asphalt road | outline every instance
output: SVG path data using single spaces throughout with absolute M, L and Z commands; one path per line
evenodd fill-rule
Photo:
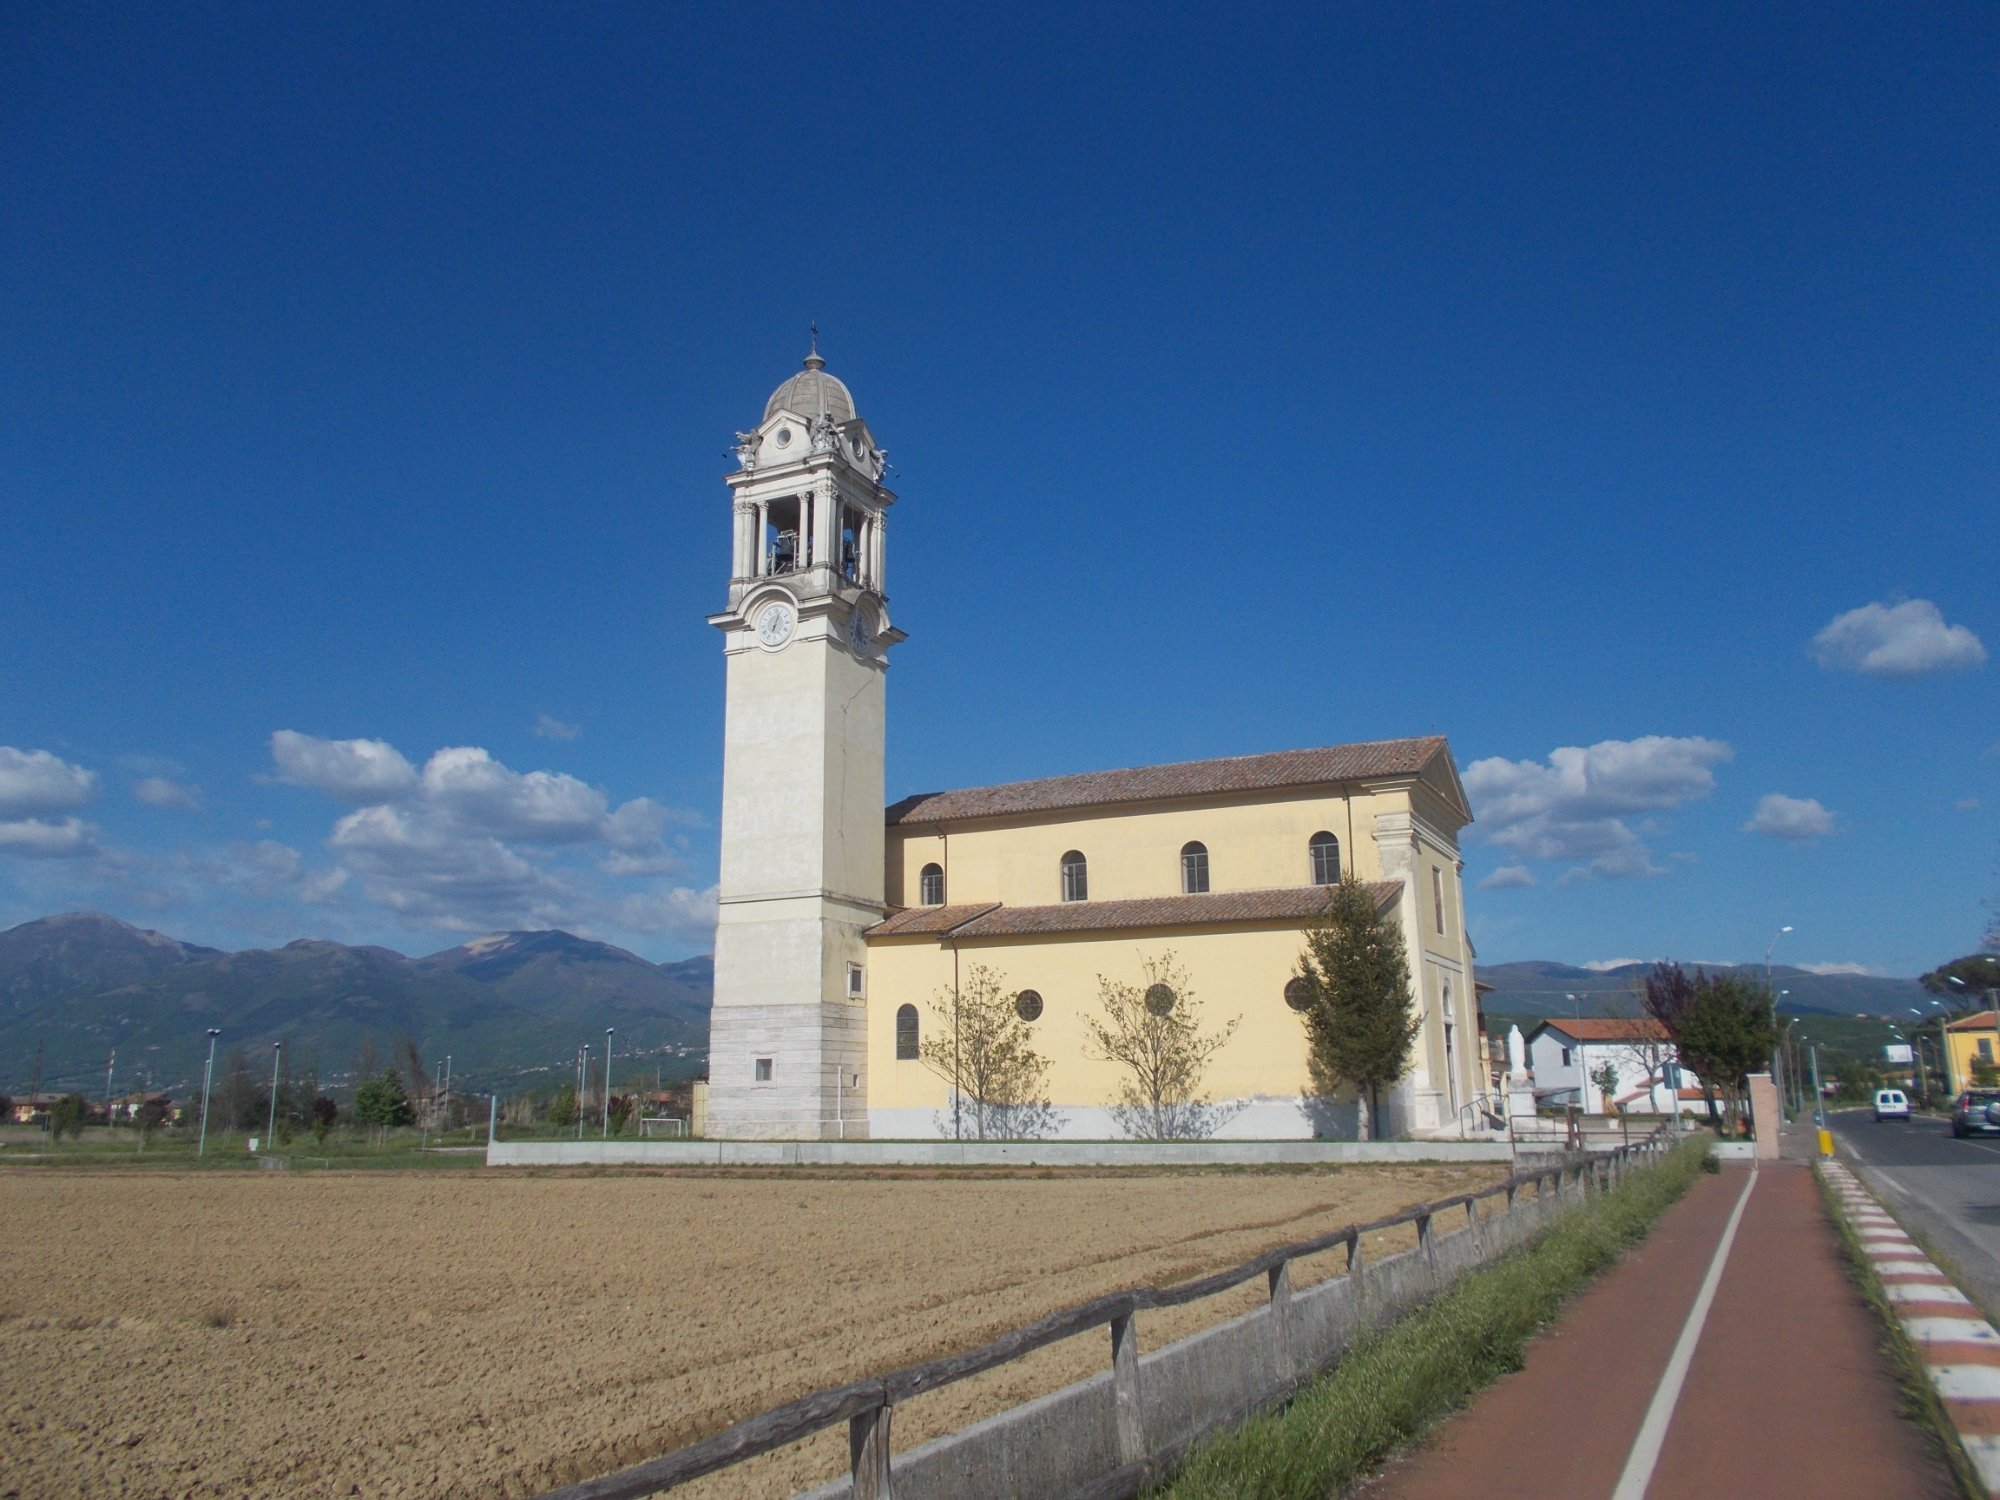
M 1891 1211 L 1954 1264 L 1968 1294 L 1983 1302 L 1989 1319 L 2000 1310 L 2000 1137 L 1955 1139 L 1943 1119 L 1919 1116 L 1908 1122 L 1874 1122 L 1870 1110 L 1833 1111 L 1828 1122 L 1859 1172 L 1884 1196 Z

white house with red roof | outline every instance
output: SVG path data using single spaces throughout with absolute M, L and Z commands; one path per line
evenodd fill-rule
M 1538 1025 L 1527 1039 L 1527 1056 L 1537 1101 L 1550 1104 L 1577 1103 L 1590 1114 L 1628 1113 L 1663 1114 L 1673 1113 L 1676 1088 L 1682 1110 L 1698 1105 L 1703 1097 L 1699 1080 L 1690 1070 L 1678 1067 L 1677 1051 L 1665 1027 L 1652 1018 L 1592 1018 L 1551 1019 Z M 1597 1078 L 1607 1065 L 1616 1073 L 1616 1085 L 1607 1092 Z

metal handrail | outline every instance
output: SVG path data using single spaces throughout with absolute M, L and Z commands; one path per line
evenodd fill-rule
M 1513 1175 L 1490 1187 L 1412 1206 L 1395 1214 L 1267 1250 L 1231 1269 L 1168 1287 L 1143 1286 L 1108 1294 L 1054 1313 L 965 1353 L 943 1356 L 890 1374 L 820 1391 L 770 1409 L 687 1446 L 616 1473 L 548 1492 L 541 1500 L 637 1500 L 801 1440 L 845 1420 L 850 1422 L 856 1496 L 882 1493 L 863 1478 L 864 1464 L 887 1465 L 877 1426 L 891 1408 L 917 1394 L 957 1382 L 1099 1326 L 1127 1326 L 1135 1311 L 1179 1305 L 1226 1291 L 1261 1276 L 1289 1291 L 1289 1262 L 1346 1245 L 1351 1270 L 1359 1266 L 1361 1236 L 1408 1224 L 1417 1225 L 1420 1245 L 1428 1254 L 1434 1217 L 1503 1195 L 1512 1203 L 1520 1188 L 1554 1179 L 1559 1194 L 1565 1177 L 1603 1182 L 1625 1157 L 1658 1149 L 1667 1131 L 1664 1125 L 1640 1141 L 1588 1160 L 1569 1160 Z

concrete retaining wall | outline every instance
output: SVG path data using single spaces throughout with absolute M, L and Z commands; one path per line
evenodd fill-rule
M 1491 1261 L 1535 1238 L 1581 1194 L 1571 1187 L 1559 1198 L 1521 1198 L 1514 1211 L 1455 1225 L 1434 1224 L 1430 1245 L 1396 1254 L 1293 1294 L 1286 1314 L 1289 1359 L 1282 1358 L 1271 1303 L 1140 1357 L 1139 1362 L 1145 1445 L 1152 1455 L 1179 1451 L 1282 1399 L 1292 1388 L 1331 1366 L 1362 1332 L 1390 1322 L 1469 1269 Z M 1107 1371 L 894 1457 L 892 1468 L 896 1500 L 1009 1500 L 1009 1496 L 1068 1496 L 1120 1469 L 1112 1373 Z M 845 1477 L 806 1493 L 800 1500 L 845 1500 L 851 1482 Z
M 605 1141 L 587 1137 L 580 1141 L 490 1142 L 486 1159 L 488 1166 L 545 1166 L 630 1165 L 687 1167 L 782 1166 L 968 1166 L 1107 1167 L 1254 1165 L 1331 1165 L 1360 1163 L 1489 1162 L 1512 1160 L 1511 1147 L 1506 1142 L 1396 1141 L 1373 1143 L 1330 1141 L 1211 1141 L 1158 1143 L 1052 1141 L 1043 1142 L 967 1143 L 944 1141 Z

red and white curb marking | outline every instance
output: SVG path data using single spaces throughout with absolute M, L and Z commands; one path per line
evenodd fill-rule
M 1820 1165 L 1905 1331 L 1926 1365 L 1931 1379 L 1983 1484 L 1992 1495 L 2000 1498 L 2000 1334 L 1909 1237 L 1842 1162 L 1830 1159 Z

